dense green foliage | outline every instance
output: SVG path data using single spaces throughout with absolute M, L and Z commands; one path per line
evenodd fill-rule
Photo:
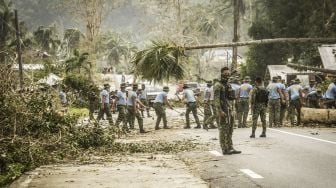
M 260 0 L 255 10 L 257 15 L 256 19 L 249 30 L 249 34 L 253 39 L 274 38 L 287 38 L 291 37 L 295 38 L 306 37 L 336 37 L 336 24 L 335 13 L 336 5 L 335 1 L 329 0 L 324 1 L 306 0 L 298 0 L 294 1 L 282 0 Z M 270 64 L 285 64 L 288 58 L 290 58 L 296 63 L 301 63 L 309 65 L 317 66 L 321 64 L 321 61 L 319 57 L 316 44 L 297 45 L 293 44 L 272 44 L 266 45 L 251 46 L 248 54 L 246 67 L 243 68 L 243 73 L 248 74 L 253 76 L 265 74 L 266 66 Z

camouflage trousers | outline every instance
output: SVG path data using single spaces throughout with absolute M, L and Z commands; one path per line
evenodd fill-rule
M 215 120 L 217 125 L 219 124 L 218 120 L 219 122 L 218 116 L 217 109 L 216 109 L 214 100 L 213 100 L 211 101 L 210 102 L 211 109 L 212 111 L 212 115 L 208 118 L 207 119 L 205 123 L 203 124 L 210 125 L 208 124 L 212 125 L 214 122 Z
M 203 123 L 205 126 L 209 124 L 208 119 L 212 116 L 211 105 L 208 103 L 204 103 L 204 116 Z M 213 125 L 213 122 L 210 122 L 211 125 Z
M 155 110 L 155 112 L 157 116 L 156 124 L 155 127 L 156 129 L 159 128 L 159 125 L 161 121 L 161 119 L 163 120 L 163 124 L 164 126 L 162 127 L 167 127 L 167 121 L 165 107 L 162 103 L 154 103 L 154 106 L 153 106 Z
M 228 112 L 229 116 L 225 117 L 219 117 L 219 122 L 218 126 L 219 132 L 219 139 L 222 152 L 224 152 L 233 148 L 232 145 L 233 145 L 232 142 L 233 124 L 233 117 L 230 112 L 229 114 Z M 231 118 L 228 118 L 229 117 Z
M 133 106 L 129 106 L 127 107 L 127 111 L 128 117 L 127 118 L 129 121 L 128 122 L 131 129 L 134 129 L 135 118 L 137 119 L 139 126 L 140 131 L 141 131 L 145 130 L 143 128 L 143 119 L 140 114 L 140 113 L 135 111 Z
M 268 105 L 269 109 L 269 127 L 272 127 L 273 125 L 277 127 L 279 126 L 280 120 L 280 107 L 281 109 L 280 103 L 280 99 L 269 99 Z
M 238 110 L 237 114 L 238 122 L 238 127 L 246 127 L 246 123 L 248 115 L 249 109 L 249 98 L 240 98 L 238 104 Z
M 113 125 L 113 121 L 112 116 L 110 109 L 110 105 L 109 103 L 105 103 L 104 106 L 104 108 L 101 108 L 98 115 L 97 119 L 98 123 L 102 118 L 104 115 L 105 113 L 106 115 L 110 125 Z
M 291 125 L 294 125 L 295 119 L 295 114 L 297 117 L 297 125 L 300 125 L 301 121 L 301 109 L 302 105 L 301 104 L 301 100 L 299 99 L 295 99 L 297 100 L 291 100 L 289 104 L 289 112 Z
M 128 130 L 127 124 L 126 113 L 126 106 L 124 105 L 117 105 L 118 117 L 116 121 L 116 126 L 119 126 L 120 123 L 123 122 L 123 128 L 124 130 Z
M 197 106 L 196 102 L 189 102 L 191 103 L 187 103 L 186 116 L 185 114 L 186 120 L 186 127 L 190 127 L 190 120 L 189 115 L 191 111 L 193 115 L 197 125 L 197 127 L 200 127 L 200 123 L 197 113 Z
M 252 108 L 252 119 L 253 123 L 252 124 L 252 131 L 253 135 L 255 131 L 257 127 L 258 116 L 259 118 L 259 115 L 262 123 L 263 133 L 265 133 L 266 129 L 266 112 L 267 108 L 265 104 L 259 103 L 260 104 L 255 104 Z
M 146 106 L 147 116 L 148 117 L 150 117 L 149 108 L 147 99 L 140 99 L 141 103 Z M 144 110 L 142 107 L 141 112 L 142 117 L 144 117 Z

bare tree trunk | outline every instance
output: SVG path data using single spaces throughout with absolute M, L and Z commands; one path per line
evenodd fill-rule
M 176 0 L 177 17 L 177 31 L 179 36 L 183 35 L 182 34 L 181 29 L 182 24 L 181 11 L 181 4 L 180 0 Z
M 239 26 L 239 0 L 234 0 L 234 8 L 233 12 L 234 18 L 234 23 L 233 38 L 233 42 L 238 42 L 239 40 L 239 36 L 238 32 Z M 231 70 L 236 70 L 237 68 L 237 64 L 238 50 L 237 46 L 233 46 L 232 51 L 232 59 Z
M 223 43 L 217 44 L 200 45 L 196 46 L 187 46 L 183 48 L 186 50 L 203 49 L 216 48 L 220 48 L 238 46 L 258 45 L 264 44 L 279 43 L 336 43 L 336 38 L 277 38 L 273 39 L 265 39 L 248 41 L 240 42 Z

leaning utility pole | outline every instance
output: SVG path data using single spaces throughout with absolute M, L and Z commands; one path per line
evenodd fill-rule
M 18 19 L 18 14 L 16 9 L 15 12 L 15 22 L 16 36 L 17 48 L 18 58 L 19 70 L 20 86 L 21 91 L 23 88 L 23 77 L 22 58 L 22 54 L 20 38 L 20 31 Z

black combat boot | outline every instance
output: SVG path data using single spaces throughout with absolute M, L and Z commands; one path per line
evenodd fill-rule
M 233 149 L 224 150 L 223 154 L 226 155 L 239 154 L 242 152 L 237 150 L 236 150 L 232 148 Z
M 255 134 L 256 128 L 252 128 L 252 135 L 251 133 L 250 138 L 255 138 Z
M 263 129 L 261 136 L 260 134 L 260 137 L 266 137 L 266 128 L 264 126 Z

